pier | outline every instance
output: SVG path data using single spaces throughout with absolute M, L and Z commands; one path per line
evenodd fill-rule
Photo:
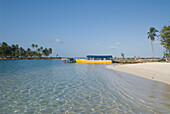
M 75 58 L 61 58 L 61 62 L 64 63 L 75 63 L 75 61 L 76 63 Z

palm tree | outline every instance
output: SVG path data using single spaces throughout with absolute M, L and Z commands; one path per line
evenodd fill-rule
M 124 59 L 124 53 L 121 53 L 122 58 Z
M 19 55 L 19 45 L 17 43 L 15 46 L 15 57 L 17 57 L 18 59 Z
M 41 49 L 39 48 L 38 47 L 37 52 L 40 53 Z
M 27 56 L 30 57 L 31 57 L 31 50 L 32 49 L 28 48 L 26 54 L 27 52 Z
M 154 58 L 154 54 L 153 41 L 155 40 L 155 36 L 157 36 L 156 33 L 157 32 L 159 31 L 157 30 L 153 27 L 151 27 L 149 32 L 147 33 L 148 35 L 148 39 L 152 40 L 151 41 L 152 48 L 153 56 L 152 58 Z
M 36 44 L 35 47 L 36 48 L 39 46 Z
M 44 55 L 48 57 L 50 53 L 51 55 L 52 52 L 52 48 L 48 48 L 50 49 L 45 48 L 42 52 L 43 54 Z
M 24 55 L 25 51 L 21 46 L 19 49 L 20 53 L 18 54 L 20 54 L 20 58 L 22 58 Z
M 10 49 L 9 51 L 9 47 L 7 43 L 5 42 L 3 42 L 1 47 L 1 51 L 2 57 L 6 58 L 8 56 Z
M 34 50 L 35 45 L 33 44 L 31 46 Z
M 50 55 L 52 52 L 52 48 L 48 48 L 50 49 L 48 50 Z
M 43 47 L 41 45 L 40 49 L 43 50 Z
M 16 58 L 15 57 L 15 48 L 16 48 L 14 44 L 12 44 L 11 49 L 12 53 L 12 57 Z

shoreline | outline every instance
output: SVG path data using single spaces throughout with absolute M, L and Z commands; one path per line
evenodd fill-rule
M 123 64 L 111 65 L 107 65 L 106 68 L 113 70 L 122 72 L 135 75 L 136 76 L 142 77 L 145 78 L 156 81 L 162 82 L 170 85 L 170 63 L 166 63 L 162 62 L 163 63 L 159 63 L 155 62 L 157 63 L 146 63 L 130 64 Z
M 36 57 L 34 58 L 0 58 L 0 60 L 33 60 L 36 59 L 34 60 L 43 59 L 61 59 L 61 57 L 39 57 L 41 58 Z

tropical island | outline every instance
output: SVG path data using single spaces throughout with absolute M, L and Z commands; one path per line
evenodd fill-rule
M 37 44 L 33 44 L 32 43 L 31 48 L 27 48 L 26 51 L 22 46 L 21 48 L 18 44 L 14 45 L 16 44 L 12 44 L 11 46 L 6 43 L 7 42 L 3 42 L 1 43 L 0 44 L 0 60 L 11 60 L 26 59 L 60 59 L 60 57 L 48 57 L 51 53 L 52 55 L 52 48 L 43 48 L 41 45 L 40 48 Z

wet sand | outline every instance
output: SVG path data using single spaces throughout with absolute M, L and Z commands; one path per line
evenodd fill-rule
M 142 77 L 153 80 L 162 82 L 170 85 L 170 63 L 141 63 L 137 64 L 125 64 L 109 65 L 105 67 L 107 68 L 118 71 L 127 73 Z

